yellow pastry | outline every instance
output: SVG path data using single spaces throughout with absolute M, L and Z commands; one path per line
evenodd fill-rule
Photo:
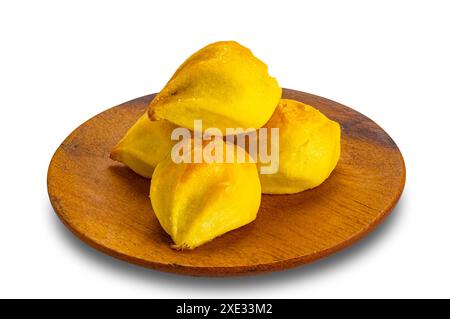
M 262 126 L 268 121 L 276 107 L 281 96 L 281 90 L 275 78 L 269 76 L 267 65 L 254 56 L 249 49 L 233 41 L 225 41 L 211 44 L 198 51 L 188 58 L 178 69 L 166 85 L 150 104 L 148 112 L 151 119 L 165 119 L 180 126 L 194 130 L 194 120 L 202 120 L 204 130 L 210 127 L 219 128 L 225 136 L 225 128 L 258 128 Z
M 192 249 L 209 241 L 227 232 L 247 224 L 254 220 L 260 205 L 261 195 L 261 189 L 257 169 L 255 163 L 228 163 L 208 162 L 208 158 L 200 163 L 182 163 L 176 164 L 170 156 L 168 156 L 157 165 L 152 178 L 150 190 L 150 196 L 153 209 L 162 227 L 172 237 L 176 249 Z M 220 146 L 224 152 L 230 152 L 241 153 L 245 151 L 232 145 L 221 142 Z M 216 142 L 204 142 L 203 149 Z M 191 152 L 195 151 L 196 147 L 192 147 Z
M 319 111 L 311 106 L 294 100 L 281 99 L 279 105 L 269 121 L 264 127 L 268 129 L 279 128 L 279 165 L 278 172 L 274 174 L 260 174 L 262 193 L 271 194 L 287 194 L 300 192 L 304 190 L 316 187 L 326 180 L 337 164 L 340 156 L 340 127 L 338 123 L 329 119 Z M 257 162 L 260 167 L 265 164 Z
M 152 121 L 148 117 L 146 112 L 138 120 L 128 131 L 112 151 L 110 157 L 114 160 L 121 162 L 138 174 L 146 178 L 150 178 L 157 164 L 170 152 L 172 147 L 176 142 L 171 140 L 171 133 L 177 126 L 165 120 Z

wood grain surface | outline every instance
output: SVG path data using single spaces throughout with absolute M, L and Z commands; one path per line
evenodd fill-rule
M 64 224 L 79 238 L 95 248 L 115 257 L 137 264 L 159 270 L 199 276 L 219 276 L 240 275 L 285 269 L 307 263 L 331 254 L 348 246 L 362 237 L 379 224 L 392 209 L 399 199 L 405 184 L 405 168 L 402 156 L 394 141 L 375 123 L 365 116 L 348 107 L 324 98 L 284 88 L 282 97 L 295 99 L 314 106 L 342 126 L 342 154 L 336 169 L 322 185 L 314 189 L 292 195 L 263 195 L 257 219 L 248 225 L 228 233 L 192 251 L 177 251 L 170 248 L 170 238 L 159 225 L 148 197 L 150 181 L 140 177 L 127 168 L 109 159 L 110 150 L 129 128 L 146 109 L 154 94 L 142 97 L 109 109 L 84 123 L 68 136 L 53 156 L 48 173 L 48 191 L 53 208 Z

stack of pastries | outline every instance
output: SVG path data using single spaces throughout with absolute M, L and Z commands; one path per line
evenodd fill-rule
M 267 65 L 253 55 L 249 49 L 232 40 L 211 44 L 194 53 L 176 71 L 170 80 L 151 102 L 147 110 L 128 131 L 111 152 L 111 158 L 124 164 L 141 176 L 151 179 L 150 196 L 153 209 L 162 227 L 171 237 L 174 243 L 172 247 L 178 249 L 193 249 L 229 231 L 248 224 L 256 218 L 261 200 L 261 194 L 292 194 L 316 187 L 326 180 L 337 164 L 340 156 L 340 126 L 313 107 L 298 101 L 281 98 L 282 91 L 276 79 L 269 75 Z M 266 144 L 271 145 L 271 129 L 277 128 L 277 170 L 269 173 L 261 173 L 264 165 L 257 156 L 250 156 L 248 147 L 231 144 L 226 132 L 228 128 L 240 128 L 257 133 L 263 128 L 268 132 Z M 202 154 L 202 161 L 174 162 L 172 155 L 177 141 L 172 139 L 172 132 L 178 128 L 185 128 L 193 131 L 197 129 L 193 123 L 202 120 L 201 133 L 207 134 L 208 128 L 214 128 L 223 135 L 223 139 L 205 140 L 200 143 L 190 142 L 187 155 Z M 247 158 L 247 161 L 221 161 L 216 158 L 233 153 L 235 158 Z M 205 153 L 207 148 L 215 151 Z

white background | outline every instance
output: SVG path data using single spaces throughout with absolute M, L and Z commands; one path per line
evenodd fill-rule
M 311 1 L 307 4 L 299 2 L 265 1 L 189 1 L 152 3 L 148 1 L 4 1 L 0 2 L 0 113 L 1 117 L 0 234 L 0 297 L 155 297 L 159 298 L 234 297 L 450 297 L 450 229 L 449 188 L 450 28 L 450 8 L 447 1 Z M 324 260 L 293 270 L 254 277 L 225 279 L 193 278 L 156 272 L 128 264 L 97 252 L 75 238 L 58 220 L 49 203 L 46 187 L 47 168 L 52 155 L 63 139 L 79 124 L 105 109 L 134 98 L 158 91 L 187 56 L 208 43 L 228 39 L 236 40 L 252 49 L 254 53 L 268 64 L 282 86 L 321 95 L 352 107 L 372 118 L 392 136 L 402 151 L 407 165 L 407 183 L 402 199 L 393 213 L 381 227 L 353 247 Z

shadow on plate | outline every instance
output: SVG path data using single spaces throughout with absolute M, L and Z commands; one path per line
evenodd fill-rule
M 370 252 L 371 247 L 379 244 L 384 236 L 393 231 L 403 217 L 407 200 L 405 192 L 397 205 L 388 217 L 374 230 L 368 235 L 351 246 L 333 255 L 306 265 L 282 271 L 248 276 L 219 278 L 209 277 L 194 277 L 162 272 L 145 268 L 116 259 L 94 249 L 77 238 L 59 221 L 50 204 L 48 205 L 49 217 L 61 239 L 65 241 L 68 247 L 78 254 L 80 258 L 97 264 L 108 271 L 114 272 L 118 276 L 124 276 L 142 282 L 146 282 L 150 285 L 154 284 L 169 285 L 173 287 L 182 287 L 187 286 L 191 289 L 204 289 L 208 290 L 217 289 L 235 289 L 240 286 L 252 287 L 265 286 L 277 283 L 285 283 L 293 280 L 306 279 L 310 280 L 327 272 L 343 267 L 351 267 L 352 260 Z

